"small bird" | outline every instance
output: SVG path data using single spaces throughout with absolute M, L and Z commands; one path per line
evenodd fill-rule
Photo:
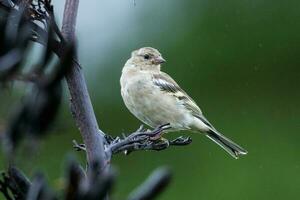
M 144 123 L 153 128 L 165 124 L 169 123 L 171 127 L 170 131 L 175 131 L 188 130 L 205 134 L 207 137 L 220 146 L 232 156 L 237 159 L 240 155 L 247 155 L 247 151 L 217 131 L 209 121 L 204 116 L 201 110 L 190 96 L 167 74 L 161 71 L 161 64 L 166 62 L 159 51 L 150 47 L 144 47 L 131 52 L 131 58 L 126 63 L 123 68 L 120 80 L 121 88 L 121 95 L 126 106 L 132 114 Z

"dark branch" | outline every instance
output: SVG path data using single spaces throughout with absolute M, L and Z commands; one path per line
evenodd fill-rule
M 70 93 L 71 99 L 71 111 L 82 136 L 83 139 L 86 146 L 87 157 L 88 163 L 99 162 L 100 166 L 99 169 L 99 173 L 103 169 L 110 160 L 105 154 L 104 147 L 105 140 L 104 135 L 99 129 L 87 88 L 85 79 L 80 67 L 74 61 L 72 69 L 70 74 L 66 77 Z M 75 40 L 75 32 L 76 20 L 78 8 L 79 0 L 66 0 L 63 20 L 62 27 L 62 34 L 65 39 L 67 43 L 71 42 Z M 74 60 L 77 60 L 76 56 Z
M 149 200 L 153 199 L 161 193 L 168 185 L 171 179 L 171 174 L 169 169 L 164 167 L 161 167 L 154 171 L 145 182 L 140 185 L 139 187 L 130 194 L 128 200 Z
M 104 147 L 107 155 L 111 156 L 118 153 L 123 152 L 127 155 L 133 151 L 148 150 L 153 150 L 158 151 L 163 150 L 171 146 L 181 146 L 190 144 L 193 140 L 189 137 L 185 137 L 181 136 L 175 139 L 170 141 L 166 139 L 161 137 L 164 131 L 170 128 L 169 124 L 159 126 L 151 131 L 143 128 L 143 125 L 136 131 L 127 136 L 123 136 L 123 138 L 119 137 L 107 139 L 108 144 Z M 85 144 L 79 144 L 73 139 L 73 146 L 77 151 L 86 150 Z

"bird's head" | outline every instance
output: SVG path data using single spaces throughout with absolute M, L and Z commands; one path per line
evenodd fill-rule
M 153 48 L 149 47 L 145 47 L 141 48 L 132 52 L 131 55 L 130 62 L 134 67 L 138 67 L 144 70 L 147 70 L 160 69 L 160 65 L 166 61 L 162 56 L 159 51 Z

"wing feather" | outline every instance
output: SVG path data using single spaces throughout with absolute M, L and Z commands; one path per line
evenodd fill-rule
M 160 89 L 168 94 L 173 96 L 177 98 L 182 104 L 186 109 L 190 111 L 192 115 L 196 116 L 194 117 L 201 116 L 202 116 L 202 114 L 201 110 L 197 105 L 193 99 L 182 89 L 180 87 L 169 75 L 163 72 L 161 72 L 161 73 L 153 75 L 153 80 L 154 84 L 158 86 Z

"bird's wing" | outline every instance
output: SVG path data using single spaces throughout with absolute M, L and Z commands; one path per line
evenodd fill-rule
M 161 73 L 153 74 L 153 80 L 154 84 L 160 88 L 160 89 L 168 94 L 173 96 L 177 98 L 187 110 L 189 110 L 193 116 L 198 118 L 199 119 L 208 126 L 212 128 L 213 129 L 215 129 L 211 123 L 204 117 L 201 110 L 197 105 L 193 99 L 182 89 L 180 87 L 169 75 L 163 72 L 159 72 Z
M 192 98 L 182 89 L 180 87 L 169 75 L 163 72 L 159 72 L 161 73 L 153 74 L 153 79 L 152 79 L 155 85 L 159 87 L 160 89 L 166 93 L 175 97 L 181 102 L 184 107 L 188 110 L 195 116 L 202 115 L 201 109 L 200 109 Z

